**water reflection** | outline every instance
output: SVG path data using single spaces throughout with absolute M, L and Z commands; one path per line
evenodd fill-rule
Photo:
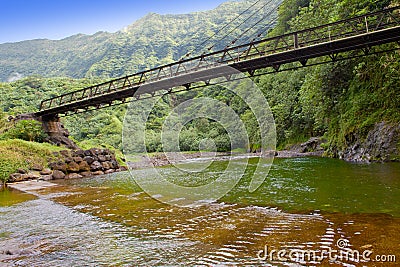
M 35 199 L 36 197 L 30 194 L 24 193 L 17 190 L 15 190 L 8 188 L 1 188 L 0 186 L 0 207 L 9 206 L 11 206 L 20 203 L 30 200 Z
M 387 171 L 380 165 L 354 165 L 335 160 L 310 158 L 306 159 L 277 159 L 265 183 L 254 193 L 248 193 L 249 175 L 245 177 L 231 192 L 218 203 L 192 208 L 179 208 L 160 203 L 143 192 L 132 180 L 127 173 L 120 173 L 88 179 L 63 181 L 56 187 L 39 191 L 40 199 L 0 209 L 0 225 L 7 225 L 7 230 L 0 234 L 0 246 L 11 246 L 10 250 L 25 250 L 26 254 L 0 255 L 2 261 L 11 265 L 48 266 L 242 266 L 293 266 L 294 262 L 281 262 L 258 259 L 257 254 L 267 246 L 273 249 L 308 249 L 318 251 L 329 248 L 337 249 L 337 240 L 346 239 L 350 249 L 372 249 L 375 254 L 400 254 L 398 230 L 400 225 L 399 212 L 399 165 L 389 163 Z M 325 259 L 321 262 L 296 262 L 296 266 L 323 265 L 353 266 L 363 263 L 338 259 L 335 263 Z M 162 169 L 173 176 L 173 170 L 168 167 Z M 137 170 L 144 174 L 147 170 Z
M 44 199 L 40 199 L 15 206 L 11 208 L 1 208 L 0 211 L 2 215 L 0 221 L 2 225 L 7 225 L 7 230 L 10 234 L 5 237 L 0 237 L 0 247 L 14 255 L 0 255 L 1 260 L 10 264 L 20 266 L 107 266 L 112 265 L 117 266 L 126 264 L 151 265 L 157 265 L 161 259 L 174 265 L 180 263 L 176 257 L 176 253 L 181 253 L 184 247 L 188 254 L 196 243 L 168 236 L 149 236 L 142 238 L 136 236 L 134 231 L 125 225 L 121 225 L 115 222 L 102 220 L 94 216 L 77 211 Z M 190 258 L 190 254 L 185 255 Z

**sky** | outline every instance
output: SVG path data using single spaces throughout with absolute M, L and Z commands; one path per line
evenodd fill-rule
M 79 33 L 88 34 L 93 34 L 100 31 L 116 32 L 131 24 L 138 19 L 151 12 L 162 14 L 182 14 L 191 12 L 209 10 L 214 8 L 227 0 L 0 0 L 0 43 L 15 42 L 41 38 L 57 40 Z

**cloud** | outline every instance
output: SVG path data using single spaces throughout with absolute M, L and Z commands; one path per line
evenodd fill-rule
M 7 82 L 13 82 L 23 78 L 24 77 L 23 74 L 21 74 L 17 72 L 13 72 L 13 74 L 12 72 L 8 78 L 7 77 Z

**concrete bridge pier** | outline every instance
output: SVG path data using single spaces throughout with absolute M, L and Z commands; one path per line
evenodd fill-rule
M 69 132 L 64 126 L 61 122 L 58 115 L 37 117 L 33 114 L 22 114 L 13 119 L 16 121 L 23 120 L 35 120 L 41 122 L 43 130 L 48 136 L 48 142 L 55 145 L 59 146 L 63 145 L 71 149 L 80 149 L 72 140 L 68 138 L 69 136 Z

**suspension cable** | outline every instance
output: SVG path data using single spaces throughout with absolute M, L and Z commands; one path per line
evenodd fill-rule
M 271 0 L 270 0 L 263 5 L 263 6 L 258 9 L 249 17 L 238 25 L 232 30 L 226 34 L 221 38 L 216 42 L 218 42 L 222 41 L 222 40 L 230 35 L 241 26 L 246 22 L 257 14 L 258 14 L 259 11 L 264 8 L 273 1 Z M 211 50 L 216 44 L 217 43 L 213 43 L 215 44 L 208 48 L 208 51 L 212 51 Z
M 221 28 L 215 32 L 212 36 L 209 37 L 204 41 L 200 44 L 196 46 L 193 50 L 188 52 L 185 56 L 184 56 L 179 60 L 182 60 L 188 57 L 197 50 L 197 49 L 202 47 L 219 33 L 223 30 L 229 26 L 235 21 L 241 17 L 241 16 L 247 12 L 253 7 L 261 1 L 263 0 L 258 0 L 255 2 L 249 7 L 227 23 Z
M 242 33 L 240 36 L 236 38 L 224 48 L 226 49 L 233 45 L 248 32 L 259 24 L 267 18 L 269 17 L 278 9 L 279 5 L 280 4 L 278 4 L 259 20 L 254 24 Z M 261 37 L 266 31 L 270 29 L 270 28 L 277 19 L 277 17 L 274 18 L 268 22 L 268 25 L 264 26 L 261 32 L 256 35 L 257 36 L 252 39 L 247 39 L 247 42 L 254 42 L 256 39 Z

